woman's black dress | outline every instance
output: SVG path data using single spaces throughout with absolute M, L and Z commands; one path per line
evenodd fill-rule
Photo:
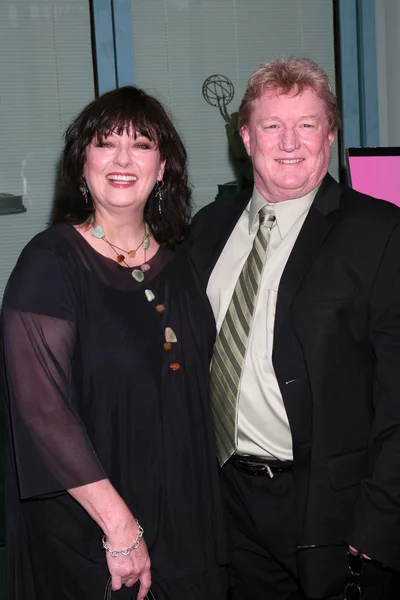
M 161 581 L 201 573 L 227 561 L 214 445 L 208 403 L 208 368 L 215 332 L 213 315 L 182 248 L 175 255 L 161 247 L 151 261 L 143 283 L 136 283 L 128 269 L 96 252 L 72 226 L 60 223 L 35 237 L 23 251 L 8 284 L 4 298 L 2 334 L 4 340 L 6 432 L 6 542 L 9 600 L 102 600 L 108 577 L 100 528 L 65 490 L 108 477 L 144 528 L 152 564 L 152 579 Z M 178 338 L 170 350 L 163 350 L 166 326 L 171 327 Z M 149 301 L 144 290 L 152 291 L 156 299 Z M 177 371 L 169 367 L 175 362 L 181 367 Z M 157 313 L 156 305 L 164 305 L 165 310 Z

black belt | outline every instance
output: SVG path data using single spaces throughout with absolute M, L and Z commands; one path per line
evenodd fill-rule
M 227 461 L 231 464 L 238 470 L 244 473 L 255 476 L 268 476 L 272 479 L 275 474 L 293 470 L 293 461 L 287 461 L 271 460 L 253 456 L 246 456 L 235 454 Z

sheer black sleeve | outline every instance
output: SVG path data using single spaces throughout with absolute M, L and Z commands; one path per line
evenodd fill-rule
M 50 494 L 97 481 L 106 477 L 75 407 L 72 371 L 75 339 L 77 334 L 76 315 L 77 283 L 74 279 L 72 266 L 53 249 L 31 243 L 23 252 L 11 277 L 5 293 L 2 319 L 5 403 L 7 422 L 7 433 L 12 439 L 21 498 Z

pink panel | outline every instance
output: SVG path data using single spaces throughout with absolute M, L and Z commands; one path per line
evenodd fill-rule
M 387 200 L 399 206 L 400 206 L 400 156 L 354 156 L 349 158 L 349 162 L 352 186 L 357 191 L 382 199 Z

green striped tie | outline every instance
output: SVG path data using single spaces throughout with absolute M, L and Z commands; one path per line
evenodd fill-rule
M 235 451 L 237 446 L 237 419 L 239 390 L 248 340 L 255 308 L 262 274 L 265 263 L 271 228 L 275 219 L 272 208 L 265 205 L 259 212 L 259 227 L 251 250 L 239 276 L 230 303 L 215 344 L 210 377 L 210 395 L 217 445 L 217 454 L 221 467 Z

